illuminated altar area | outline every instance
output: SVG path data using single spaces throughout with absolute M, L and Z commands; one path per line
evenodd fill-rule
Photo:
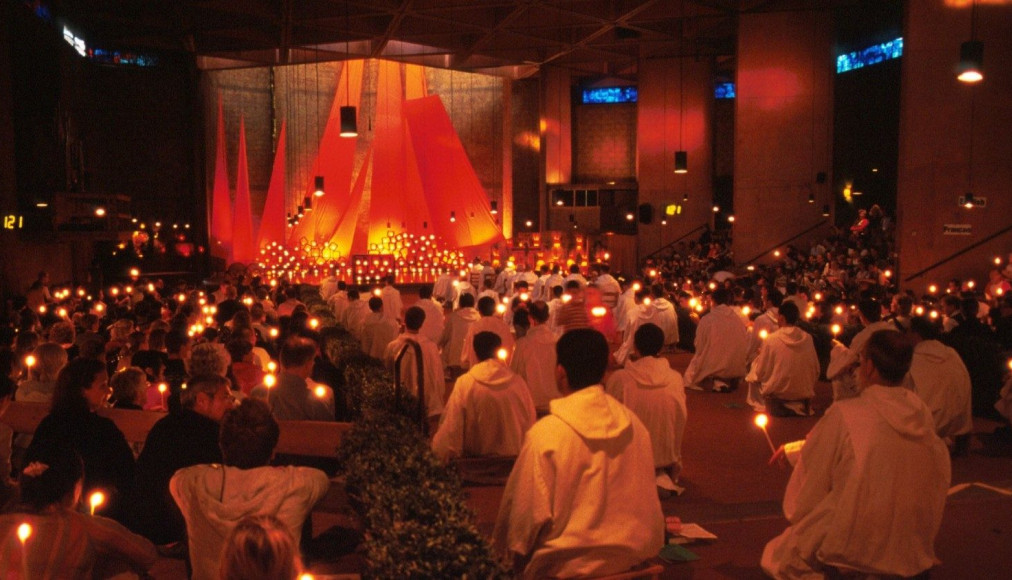
M 503 224 L 510 223 L 510 193 L 502 182 L 502 93 L 506 84 L 502 79 L 381 60 L 351 61 L 211 72 L 204 100 L 213 139 L 208 145 L 210 252 L 228 263 L 241 263 L 270 276 L 312 282 L 332 269 L 354 283 L 372 283 L 391 273 L 402 283 L 431 282 L 443 269 L 458 270 L 476 256 L 498 255 L 505 242 Z M 356 107 L 358 135 L 341 137 L 341 107 Z M 264 104 L 270 108 L 269 118 L 263 118 Z M 468 151 L 460 135 L 468 139 Z

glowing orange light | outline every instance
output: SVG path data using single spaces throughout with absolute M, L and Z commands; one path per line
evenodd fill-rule
M 774 257 L 780 257 L 781 253 L 779 250 L 775 250 L 773 253 Z
M 640 283 L 636 282 L 637 283 L 633 283 L 632 287 L 634 292 L 636 292 L 640 291 L 642 287 Z
M 500 348 L 497 352 L 497 358 L 502 361 L 506 361 L 508 357 L 508 352 L 506 348 Z
M 606 308 L 602 306 L 597 306 L 590 309 L 593 316 L 600 318 L 605 316 L 607 312 Z
M 269 336 L 272 338 L 277 338 L 279 335 L 279 330 L 276 328 L 271 328 L 268 332 Z
M 314 392 L 315 396 L 321 399 L 325 397 L 327 393 L 327 391 L 325 387 L 321 385 L 322 386 L 319 386 L 315 387 Z
M 844 312 L 844 308 L 841 306 L 837 306 L 834 310 L 834 312 L 838 315 L 842 315 Z
M 40 307 L 39 305 L 38 311 L 40 314 L 44 314 L 47 312 L 47 308 L 45 305 L 41 305 Z
M 21 543 L 24 544 L 31 535 L 33 530 L 32 531 L 32 526 L 28 523 L 23 523 L 18 526 L 17 531 L 17 535 Z
M 768 332 L 766 329 L 762 329 L 759 331 L 759 335 L 760 339 L 765 340 L 768 338 Z
M 501 303 L 496 306 L 496 310 L 498 314 L 503 314 L 507 311 L 507 306 Z
M 97 508 L 104 504 L 106 500 L 105 494 L 101 491 L 94 491 L 89 497 L 90 514 L 94 515 Z
M 319 320 L 315 318 L 311 318 L 309 321 L 309 325 L 311 329 L 315 329 L 314 330 L 318 328 L 320 324 Z
M 268 374 L 264 376 L 263 383 L 265 387 L 269 389 L 275 387 L 277 380 L 274 374 Z
M 129 275 L 133 278 L 137 278 L 140 274 L 140 270 L 137 268 L 131 268 L 129 271 Z
M 273 361 L 269 361 L 267 364 L 267 368 L 269 372 L 273 373 L 276 372 L 277 368 L 277 363 Z
M 840 333 L 842 329 L 840 325 L 838 324 L 833 324 L 831 327 L 831 331 L 834 336 L 836 336 Z
M 930 284 L 928 287 L 928 292 L 932 294 L 933 294 L 937 292 L 937 286 L 934 284 Z
M 37 358 L 33 355 L 30 354 L 25 357 L 24 362 L 26 367 L 30 368 L 34 367 L 37 363 Z
M 751 312 L 751 308 L 748 306 L 743 306 L 742 309 L 742 313 L 745 317 L 749 316 Z
M 755 416 L 754 422 L 756 426 L 760 428 L 765 429 L 769 422 L 768 416 L 764 413 L 760 413 Z

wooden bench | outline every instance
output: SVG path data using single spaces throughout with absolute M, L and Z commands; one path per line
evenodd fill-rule
M 315 421 L 279 421 L 280 437 L 276 449 L 278 453 L 316 457 L 333 458 L 343 437 L 352 427 L 351 423 Z M 111 419 L 123 433 L 128 443 L 137 450 L 143 445 L 153 425 L 167 415 L 161 412 L 123 409 L 106 408 L 98 411 L 98 415 Z M 49 412 L 49 404 L 20 402 L 14 401 L 0 419 L 0 422 L 9 425 L 16 434 L 33 434 L 39 423 Z

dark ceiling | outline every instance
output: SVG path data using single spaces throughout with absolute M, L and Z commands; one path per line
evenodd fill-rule
M 50 4 L 55 17 L 66 19 L 90 44 L 110 48 L 193 53 L 200 68 L 213 69 L 366 57 L 395 59 L 433 66 L 504 75 L 517 78 L 535 74 L 542 65 L 569 67 L 577 76 L 634 76 L 639 59 L 680 55 L 715 56 L 720 62 L 734 58 L 737 17 L 745 13 L 802 10 L 842 10 L 875 3 L 868 0 L 571 0 L 52 0 Z

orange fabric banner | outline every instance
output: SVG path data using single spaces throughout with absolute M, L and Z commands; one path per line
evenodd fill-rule
M 254 245 L 249 184 L 244 117 L 240 117 L 240 131 L 235 204 L 232 216 L 232 225 L 233 239 L 231 260 L 235 262 L 248 263 L 255 259 L 256 253 Z
M 227 168 L 224 120 L 221 97 L 219 94 L 216 143 L 215 171 L 213 184 L 210 226 L 210 252 L 212 256 L 228 259 L 231 254 L 232 232 L 232 215 Z
M 287 129 L 286 124 L 282 123 L 274 160 L 271 177 L 259 227 L 256 248 L 260 249 L 273 242 L 281 244 L 285 238 L 285 224 L 286 158 L 285 149 L 287 145 L 286 133 Z

